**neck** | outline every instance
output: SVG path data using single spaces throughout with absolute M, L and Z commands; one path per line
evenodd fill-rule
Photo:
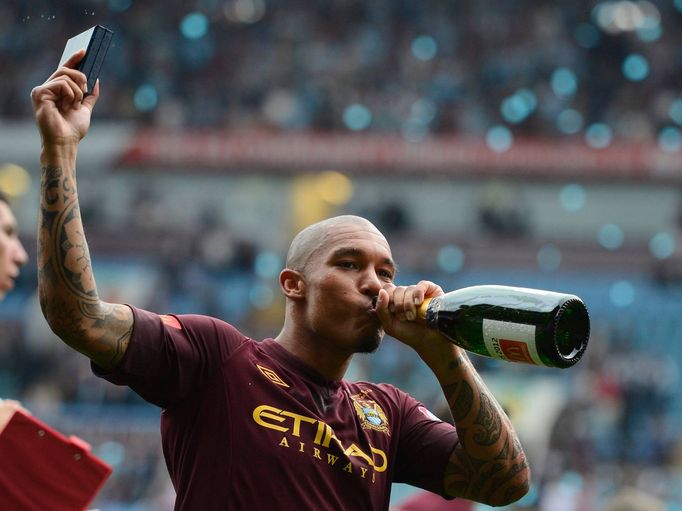
M 285 320 L 284 327 L 275 340 L 293 355 L 317 371 L 326 379 L 332 381 L 337 381 L 342 379 L 350 363 L 353 354 L 340 351 L 323 340 L 300 328 L 293 328 L 289 321 Z

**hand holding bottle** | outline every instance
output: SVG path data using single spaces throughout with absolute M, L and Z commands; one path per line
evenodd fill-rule
M 393 337 L 410 346 L 420 353 L 424 350 L 434 351 L 441 347 L 451 350 L 452 344 L 444 335 L 418 319 L 419 306 L 444 294 L 441 287 L 431 281 L 420 281 L 417 285 L 403 286 L 387 285 L 380 291 L 377 299 L 376 310 L 385 332 Z

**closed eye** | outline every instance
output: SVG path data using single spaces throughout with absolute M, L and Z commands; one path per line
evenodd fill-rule
M 379 270 L 378 273 L 379 276 L 383 278 L 385 278 L 391 281 L 393 280 L 393 273 L 387 270 Z
M 340 261 L 337 265 L 344 268 L 353 269 L 358 269 L 359 267 L 356 262 L 350 261 Z

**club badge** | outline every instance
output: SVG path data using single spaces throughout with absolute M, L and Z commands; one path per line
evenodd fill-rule
M 386 433 L 390 436 L 388 420 L 383 410 L 375 401 L 368 398 L 366 393 L 361 393 L 351 396 L 357 414 L 360 420 L 363 429 L 370 429 Z

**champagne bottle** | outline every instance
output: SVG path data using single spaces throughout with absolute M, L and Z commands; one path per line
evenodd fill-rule
M 534 289 L 495 285 L 480 285 L 455 290 L 440 296 L 425 300 L 418 309 L 418 317 L 457 345 L 470 352 L 511 362 L 521 362 L 543 366 L 563 368 L 571 367 L 578 362 L 586 350 L 589 338 L 590 324 L 587 308 L 582 300 L 574 295 Z

